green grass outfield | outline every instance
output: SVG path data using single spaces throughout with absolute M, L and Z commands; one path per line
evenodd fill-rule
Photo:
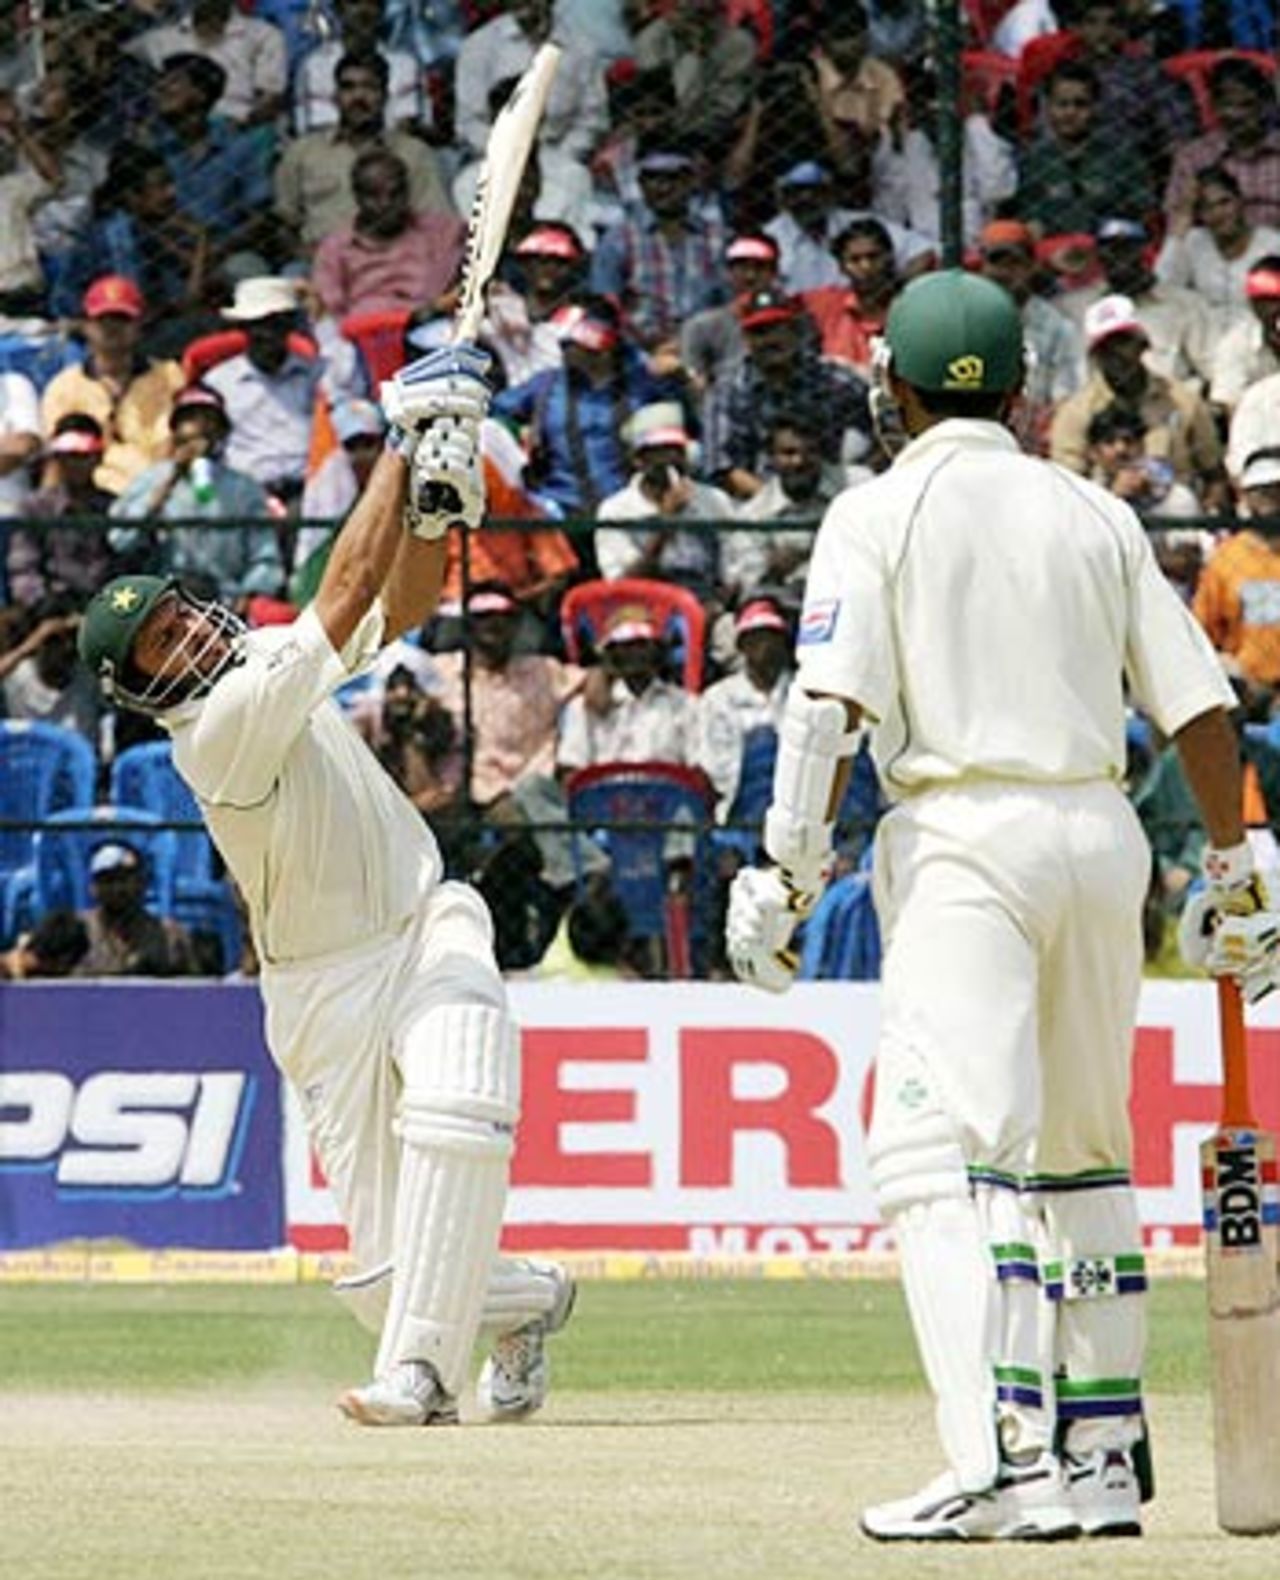
M 854 1527 L 861 1502 L 911 1490 L 940 1467 L 898 1288 L 881 1282 L 664 1281 L 584 1284 L 573 1324 L 554 1342 L 554 1395 L 543 1413 L 521 1427 L 379 1432 L 350 1427 L 331 1406 L 339 1388 L 366 1375 L 370 1345 L 321 1287 L 0 1286 L 0 1575 L 32 1580 L 312 1580 L 406 1580 L 452 1576 L 606 1580 L 933 1576 L 1226 1577 L 1280 1574 L 1280 1540 L 1228 1540 L 1213 1525 L 1202 1284 L 1163 1280 L 1153 1290 L 1150 1395 L 1161 1493 L 1142 1542 L 890 1550 L 862 1540 Z

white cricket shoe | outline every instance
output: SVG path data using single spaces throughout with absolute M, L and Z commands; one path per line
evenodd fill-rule
M 433 1367 L 426 1362 L 402 1362 L 363 1387 L 349 1389 L 338 1401 L 339 1410 L 350 1419 L 366 1426 L 405 1426 L 452 1425 L 458 1422 L 457 1402 L 443 1388 Z
M 1141 1496 L 1139 1482 L 1129 1454 L 1119 1449 L 1099 1449 L 1082 1456 L 1067 1455 L 1063 1466 L 1070 1506 L 1085 1536 L 1118 1537 L 1142 1535 L 1140 1512 Z
M 563 1266 L 547 1263 L 546 1270 L 556 1281 L 555 1301 L 547 1313 L 498 1338 L 483 1366 L 476 1384 L 476 1400 L 482 1416 L 491 1423 L 519 1420 L 537 1411 L 544 1403 L 549 1389 L 550 1367 L 545 1345 L 546 1338 L 562 1329 L 570 1318 L 576 1297 L 576 1282 Z
M 1081 1527 L 1068 1501 L 1061 1467 L 1053 1454 L 1044 1452 L 1028 1465 L 1002 1464 L 997 1482 L 991 1489 L 976 1493 L 961 1491 L 951 1470 L 944 1473 L 914 1496 L 869 1507 L 862 1515 L 861 1527 L 865 1534 L 880 1541 L 915 1541 L 1058 1540 L 1078 1537 Z

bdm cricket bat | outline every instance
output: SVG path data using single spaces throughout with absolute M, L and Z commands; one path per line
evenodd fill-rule
M 1218 979 L 1223 1079 L 1222 1113 L 1219 1128 L 1201 1147 L 1212 1398 L 1213 1402 L 1217 1520 L 1223 1530 L 1243 1535 L 1280 1531 L 1280 1225 L 1275 1137 L 1259 1130 L 1252 1116 L 1243 1012 L 1238 986 L 1231 978 Z

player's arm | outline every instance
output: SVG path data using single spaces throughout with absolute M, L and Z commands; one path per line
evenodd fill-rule
M 401 455 L 387 448 L 379 458 L 365 488 L 337 538 L 314 601 L 314 609 L 335 652 L 342 652 L 387 582 L 405 540 L 404 516 L 410 463 Z M 425 549 L 433 547 L 440 554 L 439 545 L 421 545 Z
M 1174 741 L 1184 773 L 1199 808 L 1211 846 L 1222 849 L 1240 845 L 1246 838 L 1242 814 L 1243 790 L 1239 748 L 1235 732 L 1224 708 L 1212 708 L 1193 719 L 1176 733 Z

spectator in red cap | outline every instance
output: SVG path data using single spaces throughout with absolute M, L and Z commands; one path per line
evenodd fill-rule
M 1222 338 L 1217 348 L 1210 397 L 1215 406 L 1233 413 L 1247 389 L 1260 380 L 1280 372 L 1280 247 L 1275 253 L 1256 260 L 1246 275 L 1243 292 L 1249 315 Z
M 42 401 L 42 419 L 46 432 L 54 431 L 59 418 L 70 412 L 87 412 L 100 422 L 106 446 L 95 479 L 99 487 L 116 495 L 141 471 L 170 452 L 169 420 L 174 396 L 184 383 L 181 367 L 173 361 L 149 362 L 138 349 L 145 303 L 136 284 L 124 276 L 106 275 L 92 282 L 83 299 L 83 333 L 89 348 L 84 364 L 63 369 L 45 388 Z
M 113 498 L 94 483 L 94 475 L 105 448 L 102 426 L 97 419 L 83 412 L 70 412 L 59 419 L 43 453 L 46 463 L 40 487 L 24 507 L 23 516 L 42 523 L 42 530 L 15 527 L 8 546 L 7 562 L 10 597 L 28 606 L 47 596 L 67 592 L 86 599 L 117 571 L 105 524 L 93 525 L 94 518 L 104 518 Z
M 589 257 L 574 227 L 559 221 L 537 221 L 509 250 L 510 276 L 496 280 L 487 293 L 483 340 L 498 355 L 508 384 L 518 384 L 540 372 L 562 365 L 561 336 L 551 317 L 580 288 Z
M 115 520 L 175 523 L 161 533 L 139 527 L 116 527 L 111 534 L 112 549 L 127 562 L 127 570 L 212 581 L 221 600 L 241 607 L 253 596 L 279 597 L 286 576 L 273 526 L 261 524 L 271 515 L 267 495 L 257 480 L 226 465 L 222 457 L 231 428 L 221 396 L 199 383 L 178 392 L 171 411 L 172 457 L 153 465 L 131 482 L 109 510 Z
M 705 771 L 716 790 L 716 821 L 723 823 L 730 813 L 739 784 L 745 743 L 750 732 L 762 728 L 778 732 L 792 676 L 792 635 L 787 616 L 773 599 L 761 597 L 746 601 L 734 620 L 735 642 L 742 666 L 709 686 L 698 699 L 698 727 L 695 763 Z
M 1053 407 L 1083 386 L 1085 375 L 1084 340 L 1075 323 L 1035 291 L 1036 264 L 1035 241 L 1030 227 L 1021 221 L 1007 219 L 990 221 L 980 233 L 980 272 L 1008 290 L 1019 306 L 1028 354 L 1022 397 L 1027 418 L 1026 429 L 1038 448 L 1044 449 Z
M 326 312 L 340 320 L 348 315 L 411 309 L 435 300 L 450 286 L 461 262 L 465 225 L 453 211 L 416 211 L 411 207 L 408 168 L 397 154 L 379 145 L 360 152 L 350 172 L 356 213 L 351 224 L 325 236 L 317 248 L 312 265 L 312 282 Z
M 717 388 L 705 437 L 704 471 L 731 495 L 746 499 L 760 490 L 769 471 L 767 436 L 774 420 L 783 409 L 805 416 L 821 434 L 823 449 L 830 456 L 847 462 L 860 460 L 871 449 L 871 423 L 865 382 L 850 368 L 822 360 L 814 348 L 813 324 L 797 298 L 775 290 L 757 291 L 742 307 L 740 317 L 748 351 L 742 365 L 727 386 Z

